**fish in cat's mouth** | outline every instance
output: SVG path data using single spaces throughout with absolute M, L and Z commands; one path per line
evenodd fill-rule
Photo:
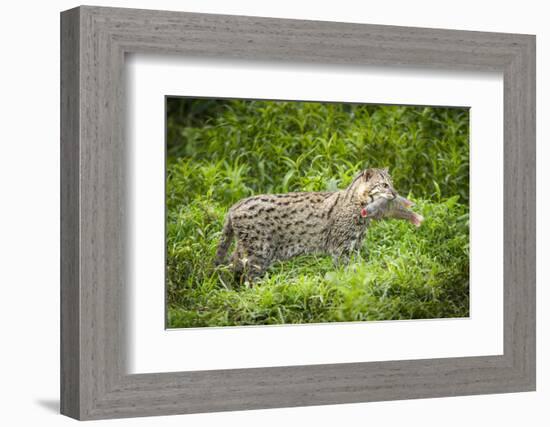
M 361 218 L 380 219 L 387 215 L 391 212 L 392 217 L 404 219 L 419 227 L 424 220 L 423 216 L 410 210 L 409 210 L 415 203 L 397 194 L 391 199 L 383 196 L 368 204 L 363 207 L 360 212 Z

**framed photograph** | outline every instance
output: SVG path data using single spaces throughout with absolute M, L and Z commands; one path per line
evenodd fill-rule
M 81 420 L 329 404 L 535 390 L 535 36 L 528 35 L 382 26 L 83 6 L 61 13 L 61 412 Z

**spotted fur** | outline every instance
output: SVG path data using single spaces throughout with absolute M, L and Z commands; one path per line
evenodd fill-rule
M 231 264 L 236 272 L 251 280 L 260 277 L 274 261 L 285 260 L 301 254 L 326 254 L 331 255 L 335 263 L 347 263 L 351 253 L 361 248 L 370 219 L 364 215 L 366 206 L 379 198 L 393 199 L 397 196 L 387 169 L 368 169 L 358 174 L 346 189 L 333 192 L 298 192 L 283 194 L 264 194 L 243 199 L 231 207 L 227 213 L 221 239 L 217 250 L 216 263 L 223 264 L 233 239 L 237 241 L 231 259 Z M 384 216 L 379 212 L 378 217 Z

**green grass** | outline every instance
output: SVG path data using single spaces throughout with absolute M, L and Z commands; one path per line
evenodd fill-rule
M 469 180 L 468 109 L 283 102 L 195 100 L 169 98 L 168 103 L 168 154 L 166 192 L 167 214 L 167 284 L 168 328 L 212 326 L 461 317 L 469 315 Z M 230 270 L 213 267 L 213 259 L 227 208 L 241 198 L 260 193 L 331 190 L 345 187 L 356 172 L 367 167 L 389 166 L 396 189 L 417 202 L 415 209 L 427 219 L 418 230 L 409 223 L 394 220 L 376 222 L 370 228 L 362 251 L 348 266 L 335 268 L 330 257 L 304 256 L 273 265 L 263 279 L 251 288 L 235 282 Z

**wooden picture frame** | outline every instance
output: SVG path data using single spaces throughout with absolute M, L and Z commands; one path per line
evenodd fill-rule
M 330 404 L 476 394 L 535 390 L 535 36 L 508 34 L 232 16 L 82 6 L 61 13 L 61 413 L 80 420 Z M 126 262 L 124 104 L 124 59 L 126 53 L 151 53 L 355 65 L 417 66 L 453 70 L 490 70 L 504 73 L 504 320 L 503 355 L 416 360 L 145 374 L 126 374 L 125 278 L 128 266 Z

